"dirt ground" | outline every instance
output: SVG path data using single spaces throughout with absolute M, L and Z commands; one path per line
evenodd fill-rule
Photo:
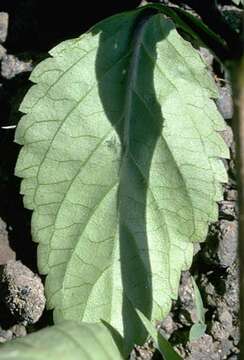
M 14 168 L 19 149 L 13 142 L 14 128 L 20 117 L 18 106 L 30 85 L 28 77 L 35 64 L 47 56 L 47 51 L 62 40 L 80 35 L 92 25 L 103 18 L 123 10 L 136 7 L 141 1 L 130 1 L 104 5 L 104 11 L 94 12 L 94 4 L 88 5 L 81 14 L 77 1 L 70 1 L 68 6 L 53 2 L 52 8 L 47 1 L 27 0 L 2 1 L 0 5 L 0 178 L 0 343 L 4 342 L 46 326 L 52 323 L 52 314 L 44 309 L 45 301 L 42 279 L 37 275 L 36 254 L 36 245 L 31 241 L 30 228 L 31 213 L 23 208 L 22 198 L 19 194 L 20 180 L 14 176 Z M 237 195 L 235 175 L 235 147 L 232 130 L 232 111 L 231 92 L 228 81 L 228 76 L 205 48 L 198 51 L 204 57 L 219 88 L 220 96 L 217 105 L 226 122 L 226 130 L 221 134 L 230 149 L 231 159 L 224 162 L 229 175 L 229 183 L 224 185 L 224 199 L 219 205 L 219 221 L 210 226 L 207 241 L 200 245 L 196 245 L 194 260 L 190 270 L 182 274 L 178 300 L 173 305 L 172 310 L 166 319 L 158 323 L 159 330 L 173 343 L 185 360 L 207 360 L 238 359 L 239 328 L 238 319 L 238 272 L 237 249 Z M 199 339 L 189 342 L 189 332 L 192 325 L 198 321 L 192 277 L 195 279 L 201 294 L 205 311 L 206 332 Z M 143 347 L 135 347 L 130 359 L 161 359 L 160 355 L 153 348 L 149 342 Z M 224 9 L 229 20 L 237 30 L 240 23 L 238 8 L 225 6 Z

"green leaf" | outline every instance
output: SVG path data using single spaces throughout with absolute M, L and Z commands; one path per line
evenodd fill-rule
M 204 335 L 207 327 L 206 324 L 204 324 L 200 322 L 193 324 L 190 330 L 189 337 L 189 342 L 197 340 L 202 336 Z
M 205 323 L 205 312 L 200 292 L 198 287 L 193 277 L 192 276 L 192 280 L 194 291 L 194 295 L 196 310 L 198 321 L 194 324 L 191 327 L 189 334 L 189 341 L 191 341 L 198 340 L 203 334 L 204 336 L 207 326 Z
M 181 8 L 177 7 L 171 7 L 160 4 L 149 4 L 148 7 L 154 8 L 170 17 L 175 21 L 176 27 L 182 30 L 189 35 L 199 43 L 206 48 L 210 49 L 216 57 L 224 61 L 228 55 L 228 49 L 226 44 L 224 40 L 217 34 L 206 25 L 202 20 Z
M 244 5 L 244 0 L 233 0 L 231 1 L 237 5 L 241 5 L 240 4 Z
M 194 290 L 194 294 L 196 309 L 197 314 L 198 318 L 199 319 L 197 320 L 203 324 L 205 324 L 205 312 L 201 296 L 200 292 L 196 283 L 193 277 L 192 276 L 192 281 Z
M 212 99 L 217 97 L 217 90 L 198 52 L 176 32 L 173 22 L 152 10 L 141 8 L 136 11 L 117 15 L 98 24 L 89 32 L 76 39 L 63 42 L 49 52 L 52 57 L 37 65 L 30 78 L 36 84 L 28 92 L 20 108 L 24 114 L 16 130 L 16 142 L 23 145 L 16 167 L 16 175 L 23 178 L 21 190 L 26 208 L 33 209 L 32 226 L 33 239 L 38 243 L 38 264 L 40 272 L 47 275 L 46 286 L 48 309 L 54 309 L 54 320 L 73 319 L 90 322 L 105 320 L 123 334 L 128 352 L 135 342 L 140 344 L 146 335 L 133 308 L 138 308 L 150 319 L 163 319 L 171 308 L 171 299 L 177 298 L 180 273 L 191 265 L 193 253 L 193 243 L 205 240 L 209 222 L 217 220 L 218 209 L 216 202 L 222 199 L 222 183 L 228 179 L 220 157 L 228 157 L 228 150 L 218 132 L 224 129 L 224 123 Z
M 154 341 L 155 347 L 160 351 L 164 358 L 164 360 L 181 360 L 181 358 L 171 345 L 156 329 L 151 323 L 144 315 L 144 314 L 137 310 L 137 313 L 139 317 L 147 331 Z
M 39 331 L 21 338 L 6 343 L 0 346 L 0 356 L 1 360 L 8 360 L 12 359 L 21 360 L 75 360 L 79 359 L 80 360 L 121 360 L 123 359 L 109 331 L 104 325 L 100 324 L 77 323 L 70 321 L 66 321 L 59 324 Z

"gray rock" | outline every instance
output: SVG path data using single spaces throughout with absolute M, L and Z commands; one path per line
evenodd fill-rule
M 41 316 L 45 306 L 44 288 L 40 278 L 19 261 L 10 260 L 6 265 L 1 266 L 1 290 L 0 292 L 4 297 L 3 301 L 10 312 L 17 321 L 25 325 L 36 323 Z
M 2 220 L 0 217 L 0 266 L 1 264 L 5 264 L 10 260 L 15 260 L 15 253 L 10 247 L 8 239 L 8 233 L 6 229 L 6 225 Z
M 33 67 L 32 65 L 32 61 L 22 61 L 13 55 L 5 55 L 2 60 L 1 69 L 1 74 L 4 78 L 9 79 L 10 79 L 21 73 L 25 72 L 29 72 L 32 71 Z
M 147 343 L 143 346 L 138 346 L 136 345 L 130 355 L 130 356 L 129 360 L 151 360 L 153 357 L 154 350 L 151 345 L 153 345 L 149 343 Z
M 207 262 L 209 264 L 213 264 L 220 267 L 225 268 L 231 266 L 237 257 L 237 249 L 238 241 L 237 236 L 238 224 L 236 220 L 232 221 L 221 219 L 218 223 L 214 224 L 210 227 L 210 231 L 208 240 L 203 247 L 202 252 L 203 261 Z M 233 209 L 229 212 L 232 214 Z M 233 204 L 233 202 L 230 203 Z
M 218 108 L 224 119 L 231 119 L 233 116 L 233 106 L 231 90 L 230 86 L 225 85 L 227 86 L 221 87 L 219 89 L 219 97 L 216 102 Z
M 225 339 L 218 343 L 218 353 L 220 354 L 221 358 L 222 359 L 220 360 L 229 358 L 229 355 L 232 353 L 233 349 L 233 343 L 232 341 L 228 339 Z
M 220 322 L 225 329 L 229 334 L 229 336 L 232 332 L 233 328 L 233 320 L 232 315 L 227 306 L 223 304 L 223 305 L 218 307 L 217 311 L 217 315 Z
M 0 326 L 0 343 L 3 343 L 12 339 L 12 332 L 9 330 L 3 330 Z
M 194 293 L 193 286 L 191 278 L 191 275 L 189 271 L 183 271 L 181 277 L 180 285 L 179 290 L 179 298 L 181 302 L 181 305 L 185 307 L 191 307 L 191 309 L 194 305 Z
M 216 350 L 213 341 L 212 337 L 209 335 L 205 334 L 197 340 L 187 344 L 188 351 L 189 355 L 184 359 L 189 360 L 220 360 L 222 359 L 220 355 Z
M 229 188 L 231 189 L 226 189 L 225 192 L 225 199 L 229 201 L 237 201 L 238 197 L 238 193 L 237 190 L 233 189 Z
M 6 53 L 6 49 L 0 44 L 0 60 L 4 57 Z
M 236 203 L 232 201 L 224 200 L 219 204 L 219 214 L 220 218 L 228 220 L 232 220 L 237 219 L 237 212 Z
M 161 328 L 162 329 L 164 333 L 162 334 L 168 338 L 169 338 L 172 333 L 178 328 L 175 322 L 174 322 L 171 314 L 170 314 L 161 322 L 159 332 Z
M 219 244 L 217 252 L 220 265 L 224 267 L 227 267 L 232 265 L 235 260 L 237 256 L 238 234 L 238 225 L 237 221 L 235 221 L 221 220 L 219 224 L 219 231 L 220 229 L 219 238 Z
M 13 338 L 22 337 L 26 336 L 27 332 L 25 326 L 21 324 L 17 324 L 13 326 L 9 329 L 12 332 Z
M 235 326 L 233 329 L 231 336 L 231 337 L 233 340 L 234 345 L 237 346 L 239 345 L 240 339 L 240 330 L 238 326 Z
M 179 304 L 180 309 L 179 314 L 179 319 L 180 323 L 186 326 L 189 326 L 198 321 L 197 311 L 196 308 L 194 296 L 194 290 L 192 282 L 191 275 L 189 271 L 185 271 L 183 272 L 182 273 L 181 280 L 179 288 Z
M 9 18 L 8 13 L 4 12 L 0 12 L 0 43 L 6 42 L 5 41 L 7 37 L 8 27 Z
M 239 309 L 239 268 L 235 261 L 230 268 L 227 269 L 227 277 L 225 283 L 225 290 L 224 299 L 229 308 L 237 315 L 237 322 L 239 319 L 238 315 Z
M 226 129 L 220 132 L 220 133 L 225 142 L 229 148 L 232 146 L 233 142 L 233 132 L 232 128 L 228 125 L 226 125 L 225 128 Z
M 229 334 L 225 329 L 223 325 L 219 322 L 217 321 L 213 321 L 210 330 L 210 332 L 214 339 L 219 341 L 226 340 L 228 339 L 229 335 Z

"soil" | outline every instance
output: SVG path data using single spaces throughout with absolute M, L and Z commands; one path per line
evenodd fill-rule
M 124 1 L 105 4 L 103 11 L 94 12 L 94 3 L 88 2 L 84 11 L 80 13 L 78 1 L 70 0 L 69 5 L 60 3 L 33 0 L 1 0 L 0 9 L 0 107 L 1 111 L 0 126 L 0 250 L 0 343 L 22 336 L 52 323 L 52 314 L 44 310 L 45 302 L 42 280 L 37 274 L 36 255 L 36 245 L 31 241 L 30 228 L 31 213 L 23 208 L 22 198 L 19 194 L 20 180 L 14 176 L 14 168 L 19 148 L 14 142 L 14 129 L 20 117 L 18 106 L 30 85 L 28 77 L 35 64 L 47 56 L 47 51 L 62 40 L 78 36 L 99 20 L 121 11 L 135 8 L 141 1 Z M 206 49 L 200 48 L 199 52 L 205 59 L 219 89 L 220 95 L 217 105 L 227 124 L 226 130 L 222 135 L 230 149 L 231 159 L 224 162 L 229 174 L 229 182 L 224 187 L 224 199 L 219 205 L 219 221 L 210 226 L 206 242 L 196 246 L 194 260 L 190 270 L 182 274 L 178 300 L 174 302 L 171 312 L 164 321 L 158 322 L 158 328 L 171 342 L 184 359 L 193 360 L 203 360 L 238 359 L 239 328 L 238 319 L 238 271 L 237 248 L 237 218 L 238 212 L 235 173 L 235 147 L 232 130 L 232 117 L 233 113 L 230 88 L 227 76 Z M 205 311 L 206 333 L 196 340 L 189 342 L 189 333 L 192 325 L 198 322 L 194 288 L 192 277 L 196 282 L 201 294 Z M 136 346 L 129 359 L 161 359 L 160 355 L 149 342 L 144 346 Z M 239 13 L 238 8 L 225 6 L 226 17 L 230 9 L 232 22 L 238 29 L 238 19 L 233 18 L 233 10 Z

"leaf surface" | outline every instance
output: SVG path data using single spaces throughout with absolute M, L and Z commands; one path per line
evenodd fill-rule
M 204 308 L 202 299 L 201 294 L 197 285 L 194 278 L 192 277 L 191 277 L 193 285 L 194 291 L 194 296 L 196 309 L 197 319 L 199 323 L 205 324 L 205 310 Z
M 197 322 L 192 325 L 189 334 L 189 340 L 190 342 L 198 340 L 200 337 L 204 335 L 207 328 L 207 325 L 201 322 Z
M 190 268 L 193 252 L 193 243 L 205 239 L 209 223 L 217 219 L 218 210 L 216 202 L 222 199 L 221 182 L 226 182 L 226 174 L 220 157 L 228 157 L 228 150 L 218 132 L 224 129 L 224 124 L 212 99 L 217 96 L 216 88 L 197 51 L 177 33 L 172 21 L 153 11 L 141 8 L 136 11 L 117 15 L 98 24 L 88 33 L 76 39 L 63 42 L 50 52 L 51 57 L 38 65 L 30 77 L 35 84 L 27 94 L 20 109 L 24 113 L 16 132 L 16 141 L 23 146 L 16 167 L 16 175 L 23 178 L 21 190 L 26 208 L 33 209 L 32 232 L 34 241 L 38 242 L 38 261 L 40 272 L 47 275 L 46 288 L 48 307 L 54 310 L 55 321 L 66 319 L 94 322 L 104 319 L 122 333 L 128 348 L 141 341 L 144 336 L 134 308 L 139 308 L 149 319 L 164 318 L 171 306 L 171 299 L 177 298 L 178 285 L 181 270 Z
M 65 321 L 61 324 L 55 325 L 18 339 L 12 341 L 0 346 L 0 354 L 1 360 L 8 360 L 12 359 L 21 360 L 58 360 L 79 360 L 122 360 L 120 353 L 108 329 L 103 324 L 90 324 L 84 323 L 80 324 L 72 321 Z
M 231 1 L 237 5 L 241 5 L 240 4 L 244 5 L 244 0 L 233 0 Z

